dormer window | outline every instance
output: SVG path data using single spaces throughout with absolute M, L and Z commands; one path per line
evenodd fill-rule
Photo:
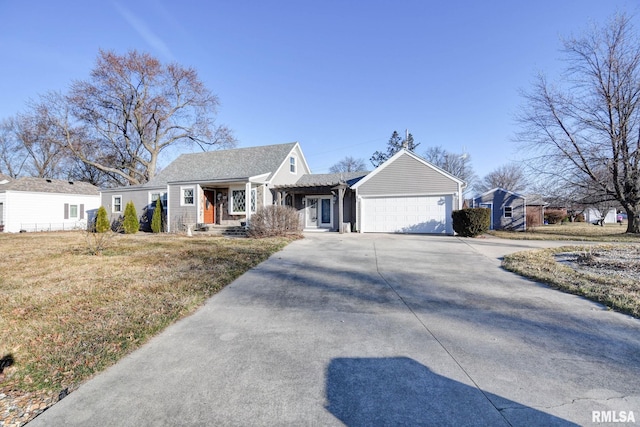
M 292 156 L 290 158 L 290 172 L 295 174 L 296 172 L 296 158 Z

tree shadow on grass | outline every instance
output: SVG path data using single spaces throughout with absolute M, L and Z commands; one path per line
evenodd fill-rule
M 437 374 L 415 360 L 405 357 L 386 358 L 337 358 L 332 360 L 327 368 L 326 383 L 327 410 L 347 426 L 396 426 L 400 425 L 425 426 L 518 425 L 574 426 L 578 425 L 549 414 L 483 391 Z

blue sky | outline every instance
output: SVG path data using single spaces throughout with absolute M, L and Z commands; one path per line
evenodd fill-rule
M 469 152 L 475 172 L 481 176 L 519 157 L 513 138 L 518 129 L 514 117 L 522 103 L 519 90 L 527 90 L 539 70 L 557 79 L 561 62 L 561 38 L 583 33 L 591 23 L 605 23 L 617 10 L 631 14 L 640 30 L 637 2 L 632 0 L 442 1 L 397 0 L 339 1 L 276 0 L 146 1 L 63 1 L 0 0 L 0 120 L 21 111 L 29 99 L 51 90 L 65 91 L 73 79 L 86 79 L 94 65 L 99 48 L 123 54 L 132 49 L 148 52 L 164 62 L 174 61 L 197 70 L 201 79 L 222 101 L 217 120 L 233 129 L 242 147 L 299 141 L 313 172 L 322 173 L 347 155 L 367 160 L 375 150 L 383 150 L 392 132 L 409 130 L 419 143 L 418 155 L 431 146 L 441 146 L 452 152 Z

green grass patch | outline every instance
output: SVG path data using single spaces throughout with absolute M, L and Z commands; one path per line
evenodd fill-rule
M 196 310 L 205 300 L 245 272 L 284 247 L 291 240 L 282 238 L 258 239 L 231 239 L 219 237 L 191 237 L 163 234 L 148 234 L 122 235 L 114 238 L 101 256 L 90 255 L 82 232 L 55 233 L 0 234 L 0 334 L 0 358 L 10 354 L 15 362 L 0 375 L 0 392 L 73 389 L 80 383 L 119 360 L 170 324 Z

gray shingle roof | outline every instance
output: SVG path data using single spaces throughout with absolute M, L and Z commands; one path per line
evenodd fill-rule
M 327 174 L 306 174 L 300 177 L 295 184 L 284 185 L 280 187 L 310 187 L 333 186 L 337 185 L 342 182 L 346 182 L 350 186 L 368 174 L 370 172 L 364 171 L 358 172 L 350 172 Z
M 197 182 L 209 180 L 219 180 L 245 178 L 271 173 L 275 173 L 297 143 L 293 143 L 272 145 L 197 153 L 181 155 L 144 186 L 162 185 L 172 182 Z
M 7 181 L 11 181 L 14 179 L 9 176 L 5 175 L 1 173 L 0 174 L 0 182 Z
M 86 182 L 61 180 L 30 177 L 22 177 L 8 182 L 4 184 L 0 184 L 0 191 L 22 191 L 33 192 L 56 193 L 72 194 L 93 195 L 99 195 L 99 188 Z

